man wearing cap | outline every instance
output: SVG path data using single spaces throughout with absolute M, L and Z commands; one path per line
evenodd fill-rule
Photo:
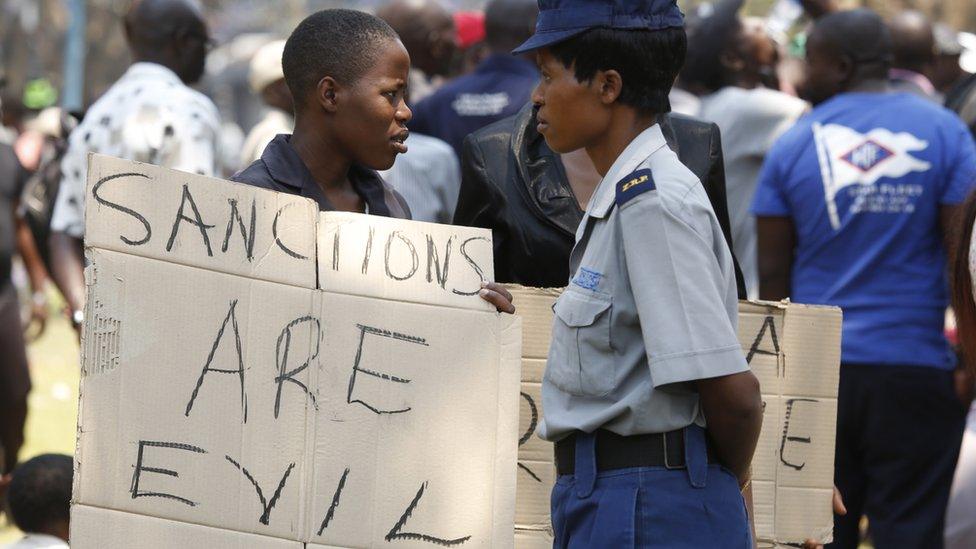
M 241 153 L 240 164 L 241 168 L 246 167 L 259 158 L 268 144 L 279 134 L 291 134 L 294 128 L 293 105 L 292 97 L 285 82 L 281 61 L 285 40 L 275 40 L 261 47 L 252 58 L 249 69 L 249 84 L 254 93 L 259 95 L 268 108 L 267 114 L 251 130 L 246 139 Z
M 675 0 L 542 0 L 535 34 L 514 53 L 535 52 L 542 79 L 531 98 L 538 109 L 538 128 L 553 152 L 562 153 L 584 148 L 601 178 L 580 224 L 570 259 L 570 284 L 556 302 L 552 338 L 542 389 L 544 415 L 537 434 L 555 443 L 558 478 L 550 500 L 556 547 L 752 547 L 742 488 L 749 484 L 749 467 L 760 431 L 762 408 L 758 382 L 749 370 L 737 339 L 737 297 L 732 257 L 703 186 L 668 147 L 656 119 L 670 110 L 668 94 L 687 50 L 682 17 Z

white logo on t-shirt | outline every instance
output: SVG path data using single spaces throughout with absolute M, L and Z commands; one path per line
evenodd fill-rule
M 490 93 L 479 94 L 461 93 L 452 103 L 452 108 L 461 116 L 493 116 L 501 114 L 505 108 L 511 103 L 508 94 L 504 92 Z
M 930 163 L 912 156 L 909 152 L 927 149 L 928 143 L 906 132 L 895 133 L 883 128 L 875 128 L 864 134 L 838 124 L 822 124 L 814 123 L 813 130 L 831 226 L 836 230 L 840 228 L 840 220 L 836 205 L 836 197 L 842 189 L 853 186 L 871 186 L 882 177 L 898 178 L 915 171 L 924 172 L 931 168 Z M 867 193 L 859 193 L 852 208 L 856 212 L 862 211 L 895 212 L 910 212 L 914 205 L 908 203 L 907 197 L 919 193 L 913 184 L 911 189 L 903 189 L 899 186 L 891 186 L 892 194 L 900 195 L 898 199 L 882 203 L 879 199 L 867 204 Z

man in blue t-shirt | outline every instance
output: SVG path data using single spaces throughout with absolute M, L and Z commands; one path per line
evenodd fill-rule
M 470 73 L 453 80 L 411 107 L 414 115 L 409 125 L 411 131 L 436 137 L 450 144 L 460 159 L 464 138 L 471 133 L 492 123 L 516 114 L 530 99 L 531 92 L 539 80 L 539 73 L 533 61 L 524 55 L 514 56 L 510 52 L 532 35 L 538 11 L 535 0 L 491 0 L 485 10 L 485 40 L 490 54 Z
M 962 433 L 965 408 L 953 390 L 954 360 L 943 334 L 947 294 L 945 238 L 949 221 L 976 181 L 976 148 L 965 125 L 952 113 L 917 96 L 889 91 L 886 77 L 891 58 L 891 38 L 880 17 L 866 9 L 831 14 L 818 21 L 807 42 L 808 81 L 806 95 L 816 107 L 780 139 L 767 155 L 753 203 L 759 231 L 760 294 L 762 298 L 841 306 L 844 314 L 836 447 L 835 480 L 849 511 L 845 517 L 836 517 L 834 547 L 857 547 L 860 516 L 867 514 L 875 547 L 941 547 L 944 513 Z

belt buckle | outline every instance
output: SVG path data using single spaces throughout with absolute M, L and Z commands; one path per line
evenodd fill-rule
M 682 465 L 671 465 L 669 461 L 669 450 L 667 436 L 668 433 L 661 433 L 663 443 L 664 459 L 664 465 L 667 470 L 679 470 L 685 467 Z

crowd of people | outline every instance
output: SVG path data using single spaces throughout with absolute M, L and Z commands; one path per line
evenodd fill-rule
M 887 19 L 868 9 L 842 10 L 830 0 L 806 0 L 789 39 L 768 19 L 743 14 L 743 0 L 720 0 L 683 15 L 674 0 L 488 0 L 483 12 L 451 12 L 435 0 L 393 0 L 376 11 L 326 10 L 310 14 L 289 35 L 261 46 L 250 62 L 248 84 L 267 110 L 245 139 L 236 167 L 223 165 L 220 116 L 211 98 L 197 90 L 212 43 L 204 14 L 189 0 L 135 0 L 122 21 L 133 62 L 118 81 L 78 116 L 53 109 L 5 120 L 0 163 L 0 482 L 13 521 L 29 535 L 18 547 L 54 547 L 67 541 L 70 459 L 44 455 L 18 465 L 30 389 L 22 310 L 43 331 L 51 282 L 65 298 L 65 314 L 80 333 L 85 311 L 84 211 L 88 153 L 94 152 L 230 180 L 313 199 L 319 208 L 485 228 L 493 232 L 495 278 L 480 293 L 502 313 L 517 310 L 504 283 L 567 288 L 557 303 L 538 435 L 555 443 L 559 480 L 551 498 L 556 547 L 749 547 L 753 541 L 747 518 L 752 460 L 762 419 L 759 385 L 742 356 L 735 329 L 737 299 L 763 299 L 838 306 L 844 311 L 835 464 L 835 527 L 831 547 L 856 548 L 867 537 L 877 547 L 976 547 L 976 407 L 971 410 L 976 369 L 976 238 L 976 75 L 964 71 L 959 33 L 907 9 Z M 27 274 L 29 304 L 20 304 L 11 276 L 16 256 Z

